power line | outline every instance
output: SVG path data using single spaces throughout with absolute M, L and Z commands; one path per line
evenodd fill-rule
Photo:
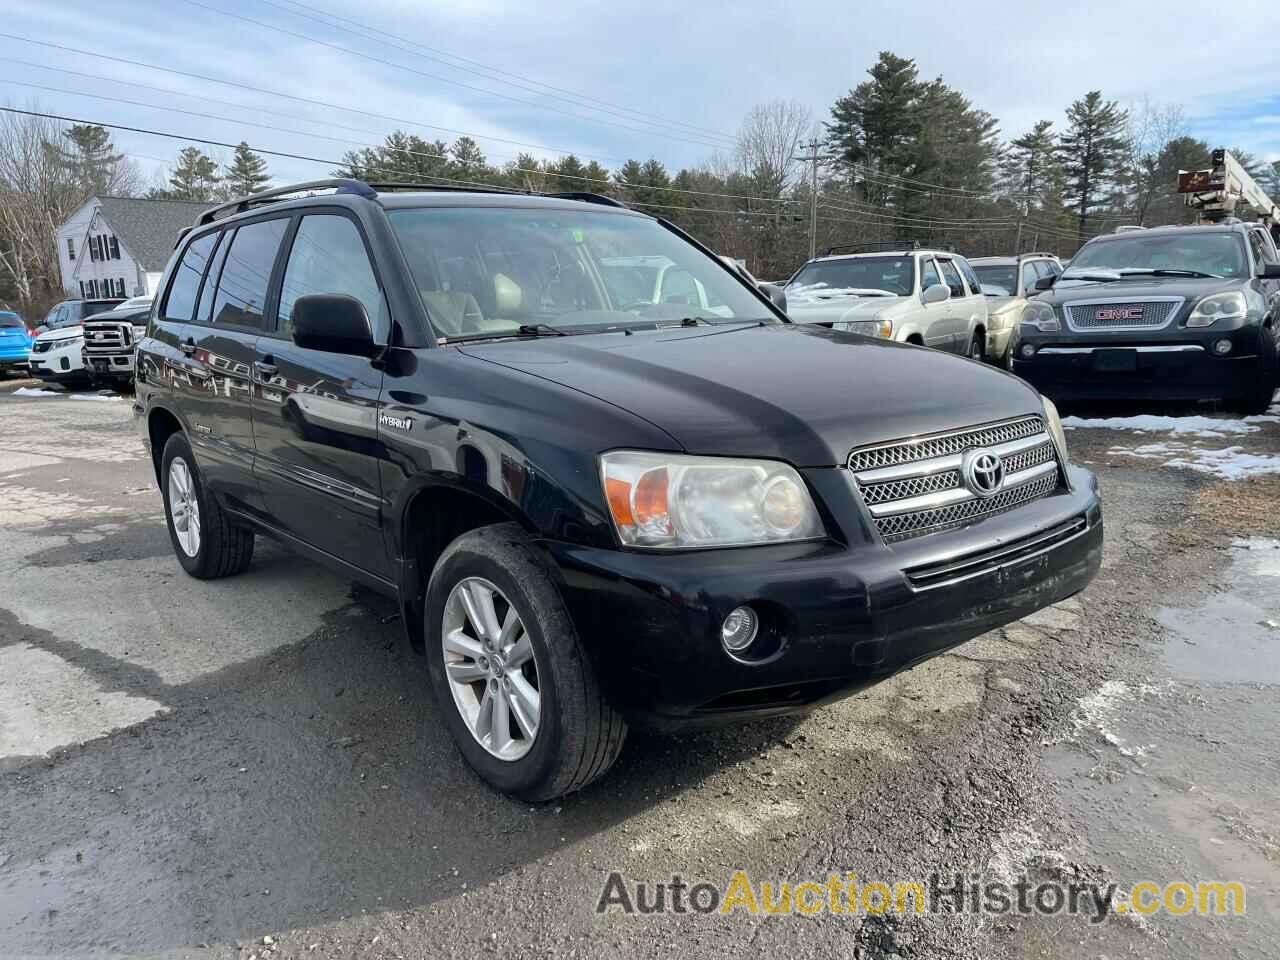
M 549 90 L 577 106 L 589 109 L 602 109 L 621 117 L 671 128 L 682 128 L 689 132 L 726 141 L 726 145 L 732 145 L 737 138 L 729 134 L 616 104 L 505 70 L 465 57 L 398 36 L 388 31 L 294 0 L 284 0 L 287 4 L 320 16 L 311 16 L 288 9 L 271 0 L 260 0 L 267 5 L 330 27 L 335 25 L 319 18 L 325 17 L 351 28 L 386 38 L 383 42 L 403 51 L 434 61 L 448 67 L 502 82 L 506 82 L 532 93 L 545 96 Z M 460 61 L 476 69 L 468 69 L 450 61 Z
M 339 110 L 399 124 L 461 136 L 564 155 L 574 154 L 586 159 L 612 163 L 622 161 L 627 158 L 595 156 L 542 144 L 486 135 L 472 134 L 457 129 L 428 124 L 415 120 L 370 111 L 357 107 L 341 105 L 272 90 L 244 83 L 176 69 L 136 60 L 7 33 L 0 31 L 0 38 L 11 39 L 43 47 L 161 72 L 183 77 L 226 86 L 332 110 Z M 244 109 L 256 109 L 247 105 Z
M 347 54 L 364 60 L 407 72 L 430 80 L 455 86 L 529 107 L 547 110 L 568 116 L 576 120 L 616 127 L 649 136 L 655 135 L 713 149 L 722 148 L 721 144 L 702 139 L 660 133 L 626 125 L 618 122 L 584 116 L 552 105 L 524 99 L 427 72 L 361 51 L 239 14 L 219 9 L 196 0 L 181 0 L 191 6 L 252 25 L 261 29 L 273 31 Z

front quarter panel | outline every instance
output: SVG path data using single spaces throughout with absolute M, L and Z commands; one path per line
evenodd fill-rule
M 396 555 L 402 555 L 400 522 L 413 498 L 432 487 L 456 487 L 478 495 L 540 537 L 596 547 L 614 547 L 614 533 L 605 509 L 597 456 L 607 449 L 632 448 L 678 452 L 682 449 L 668 434 L 637 416 L 564 386 L 467 355 L 452 347 L 395 351 L 387 368 L 379 433 L 385 452 L 381 470 L 383 496 L 388 508 L 386 529 Z

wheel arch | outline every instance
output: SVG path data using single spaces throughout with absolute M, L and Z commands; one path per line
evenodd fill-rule
M 400 557 L 399 586 L 401 618 L 411 646 L 419 653 L 423 652 L 423 602 L 429 577 L 438 557 L 455 538 L 471 530 L 498 523 L 515 522 L 528 532 L 537 535 L 536 527 L 512 502 L 501 498 L 486 488 L 442 478 L 423 480 L 403 495 L 396 523 L 397 551 Z
M 160 473 L 164 447 L 170 437 L 175 433 L 185 433 L 185 426 L 174 411 L 163 405 L 153 405 L 147 412 L 147 431 L 153 468 L 158 485 L 161 481 Z

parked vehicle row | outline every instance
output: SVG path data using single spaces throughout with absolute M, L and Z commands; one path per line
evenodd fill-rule
M 738 265 L 726 263 L 670 224 L 592 195 L 549 196 L 388 186 L 339 179 L 266 191 L 207 212 L 174 252 L 137 359 L 136 416 L 153 463 L 176 559 L 191 576 L 214 579 L 248 570 L 257 536 L 265 535 L 398 599 L 409 642 L 426 655 L 437 711 L 468 763 L 495 788 L 535 800 L 562 795 L 599 778 L 619 754 L 629 723 L 675 728 L 810 711 L 1084 588 L 1100 567 L 1103 520 L 1094 476 L 1070 462 L 1056 409 L 1026 383 L 990 367 L 895 341 L 902 329 L 969 355 L 986 306 L 969 264 L 941 250 L 821 263 L 840 287 L 874 288 L 887 315 L 839 317 L 840 328 L 793 322 Z M 892 326 L 893 335 L 873 339 L 849 332 L 862 322 Z
M 151 301 L 148 296 L 129 299 L 68 300 L 55 305 L 29 339 L 20 366 L 30 375 L 47 381 L 69 385 L 87 385 L 93 383 L 120 385 L 131 382 L 133 374 L 133 345 L 144 331 Z

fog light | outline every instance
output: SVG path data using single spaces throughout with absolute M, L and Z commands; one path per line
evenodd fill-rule
M 1021 346 L 1020 351 L 1021 356 L 1025 359 L 1029 359 L 1033 357 L 1036 351 L 1034 345 L 1030 344 L 1025 344 Z
M 759 619 L 750 606 L 741 606 L 731 611 L 722 624 L 722 644 L 730 654 L 739 654 L 745 651 L 753 642 L 757 636 Z
M 1226 355 L 1230 353 L 1233 347 L 1232 340 L 1224 338 L 1214 342 L 1213 347 L 1215 353 L 1219 355 Z

